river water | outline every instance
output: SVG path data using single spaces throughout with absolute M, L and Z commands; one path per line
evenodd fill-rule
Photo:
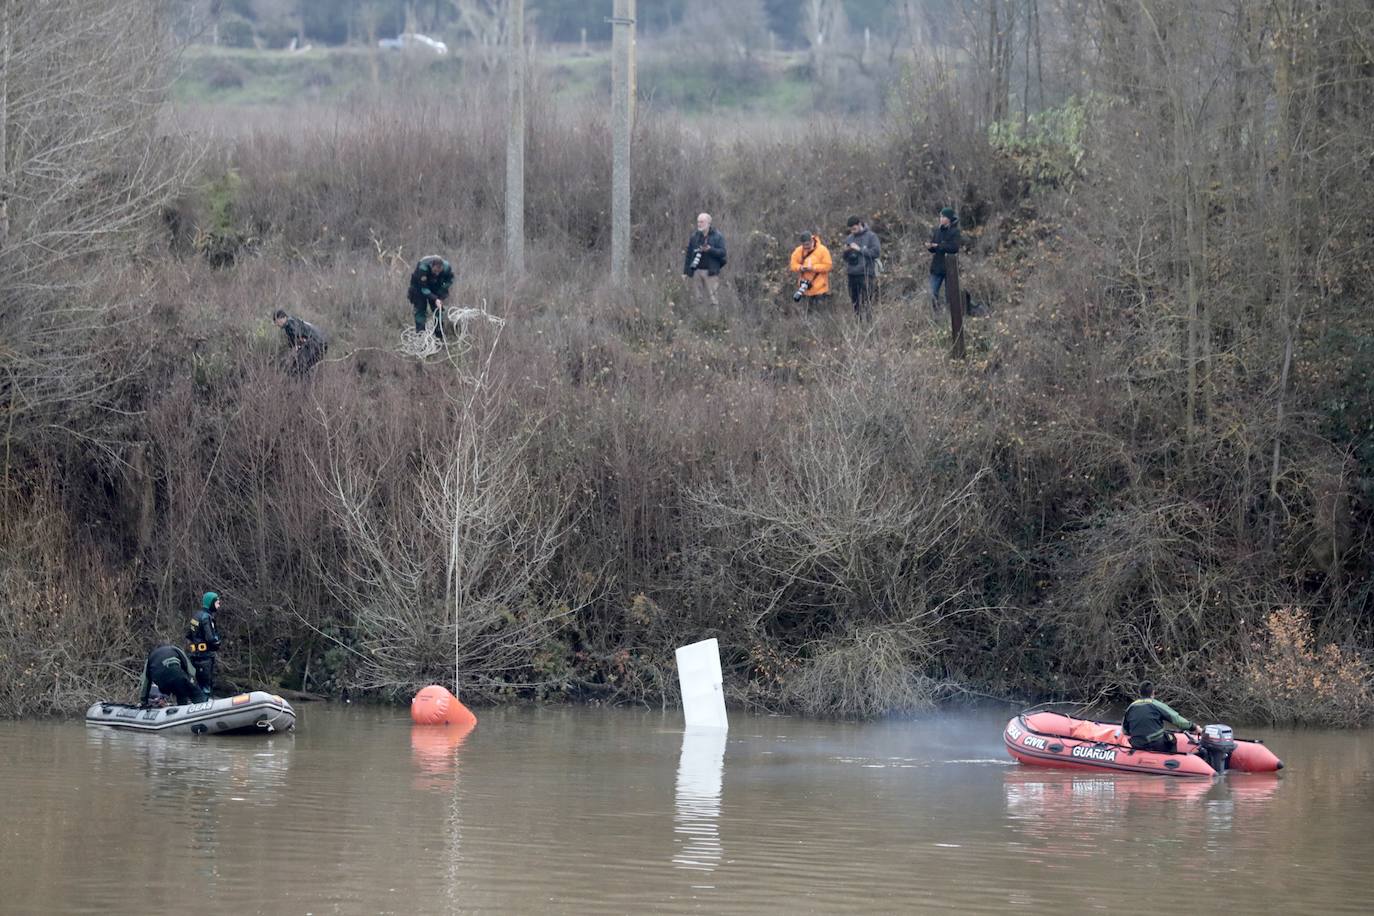
M 470 734 L 412 727 L 404 710 L 313 704 L 302 706 L 297 733 L 252 739 L 127 735 L 68 722 L 0 723 L 0 913 L 596 913 L 1085 912 L 1105 910 L 1290 913 L 1370 912 L 1374 877 L 1374 732 L 1237 730 L 1266 740 L 1288 764 L 1279 775 L 1230 774 L 1221 781 L 1062 773 L 1014 765 L 1001 747 L 1001 713 L 961 713 L 875 723 L 844 723 L 733 714 L 728 739 L 711 733 L 684 735 L 679 714 L 576 708 L 489 710 Z

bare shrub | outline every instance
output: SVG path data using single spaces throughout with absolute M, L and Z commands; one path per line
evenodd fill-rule
M 941 693 L 941 684 L 927 674 L 938 653 L 926 623 L 918 619 L 881 625 L 860 625 L 856 630 L 811 647 L 804 662 L 778 684 L 779 697 L 786 706 L 807 714 L 854 717 L 871 717 L 929 710 Z
M 1130 684 L 1138 671 L 1160 666 L 1165 659 L 1201 650 L 1205 632 L 1218 622 L 1203 617 L 1220 612 L 1230 617 L 1230 606 L 1220 605 L 1209 579 L 1224 576 L 1224 565 L 1208 551 L 1215 538 L 1214 521 L 1201 506 L 1169 502 L 1101 514 L 1059 545 L 1062 552 L 1062 584 L 1055 592 L 1054 604 L 1043 611 L 1041 621 L 1055 632 L 1055 641 L 1065 654 L 1064 664 L 1073 666 L 1075 675 L 1090 674 L 1110 684 Z
M 508 426 L 509 419 L 498 407 L 501 397 L 478 380 L 461 400 L 453 390 L 429 403 L 410 421 L 423 424 L 419 437 L 403 435 L 361 456 L 352 447 L 362 418 L 328 421 L 328 454 L 316 469 L 316 480 L 326 494 L 340 536 L 337 572 L 326 585 L 347 611 L 355 634 L 354 683 L 363 689 L 393 691 L 456 678 L 457 684 L 488 694 L 523 679 L 535 650 L 551 635 L 562 610 L 544 575 L 563 535 L 558 502 L 543 495 L 524 467 L 528 434 Z M 396 449 L 402 441 L 411 447 L 409 455 Z M 380 458 L 376 467 L 363 462 Z
M 94 550 L 72 551 L 67 515 L 54 505 L 40 500 L 0 525 L 0 712 L 7 716 L 53 715 L 76 711 L 99 699 L 130 701 L 144 655 L 138 635 L 139 627 L 130 599 L 132 589 L 129 575 L 113 572 L 107 559 Z
M 756 668 L 784 669 L 784 696 L 809 711 L 869 714 L 906 707 L 922 694 L 922 674 L 934 657 L 945 618 L 967 606 L 966 557 L 986 519 L 980 486 L 986 474 L 976 451 L 960 461 L 948 460 L 966 444 L 952 420 L 959 408 L 925 390 L 908 388 L 910 376 L 879 353 L 850 353 L 848 362 L 810 402 L 804 418 L 765 463 L 728 473 L 723 481 L 691 492 L 695 523 L 706 537 L 707 561 L 725 571 L 724 593 L 736 608 L 744 637 L 768 648 Z M 854 669 L 865 651 L 875 652 L 871 681 L 855 680 Z M 826 677 L 842 674 L 840 682 L 822 690 Z
M 1319 645 L 1315 639 L 1310 614 L 1302 608 L 1286 607 L 1273 610 L 1261 620 L 1259 629 L 1234 667 L 1219 673 L 1227 701 L 1241 714 L 1260 717 L 1274 724 L 1307 723 L 1349 727 L 1367 723 L 1374 714 L 1374 669 L 1365 653 L 1332 643 Z

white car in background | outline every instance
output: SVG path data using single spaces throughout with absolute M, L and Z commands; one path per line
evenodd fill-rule
M 443 56 L 449 52 L 446 43 L 418 33 L 404 33 L 395 38 L 378 40 L 379 48 L 391 50 L 426 49 Z

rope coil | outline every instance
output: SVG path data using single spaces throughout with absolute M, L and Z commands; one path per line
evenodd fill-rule
M 401 333 L 400 350 L 402 354 L 424 359 L 450 347 L 448 336 L 442 332 L 445 308 L 439 305 L 427 320 L 424 329 L 419 331 L 413 328 L 406 328 Z M 450 326 L 456 331 L 457 337 L 456 343 L 460 351 L 466 348 L 466 339 L 468 335 L 468 322 L 475 318 L 482 318 L 500 327 L 504 325 L 504 319 L 493 315 L 480 308 L 447 309 Z

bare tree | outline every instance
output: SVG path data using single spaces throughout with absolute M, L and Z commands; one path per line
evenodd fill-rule
M 453 0 L 458 14 L 460 26 L 470 38 L 470 46 L 475 52 L 484 72 L 493 70 L 501 63 L 503 49 L 508 45 L 507 33 L 511 22 L 508 9 L 509 0 Z
M 493 689 L 509 685 L 553 628 L 562 613 L 544 576 L 564 536 L 562 502 L 542 492 L 525 468 L 529 433 L 512 433 L 500 399 L 483 376 L 469 379 L 469 395 L 443 405 L 445 433 L 426 443 L 422 452 L 409 458 L 393 450 L 380 452 L 378 466 L 365 466 L 351 447 L 358 434 L 345 425 L 327 430 L 330 445 L 324 463 L 314 465 L 316 479 L 327 493 L 341 539 L 341 566 L 329 576 L 329 588 L 347 610 L 356 632 L 356 686 L 379 690 L 410 688 L 452 675 L 457 687 Z M 400 488 L 392 478 L 404 474 Z
M 692 5 L 692 11 L 671 31 L 674 44 L 697 59 L 708 62 L 715 66 L 731 67 L 749 59 L 758 51 L 767 46 L 768 36 L 766 11 L 762 0 L 700 0 Z
M 76 0 L 31 3 L 3 2 L 4 65 L 0 72 L 0 144 L 0 335 L 0 403 L 6 411 L 6 455 L 16 438 L 101 400 L 116 376 L 135 367 L 108 359 L 94 346 L 103 329 L 122 314 L 122 301 L 89 295 L 101 276 L 92 259 L 125 255 L 143 247 L 162 207 L 181 188 L 192 159 L 185 145 L 163 131 L 158 122 L 173 53 L 167 3 L 157 0 L 124 0 L 93 6 Z
M 805 0 L 802 9 L 802 22 L 804 35 L 810 48 L 810 64 L 813 73 L 826 88 L 833 87 L 838 78 L 835 54 L 841 50 L 848 35 L 848 23 L 842 0 Z

